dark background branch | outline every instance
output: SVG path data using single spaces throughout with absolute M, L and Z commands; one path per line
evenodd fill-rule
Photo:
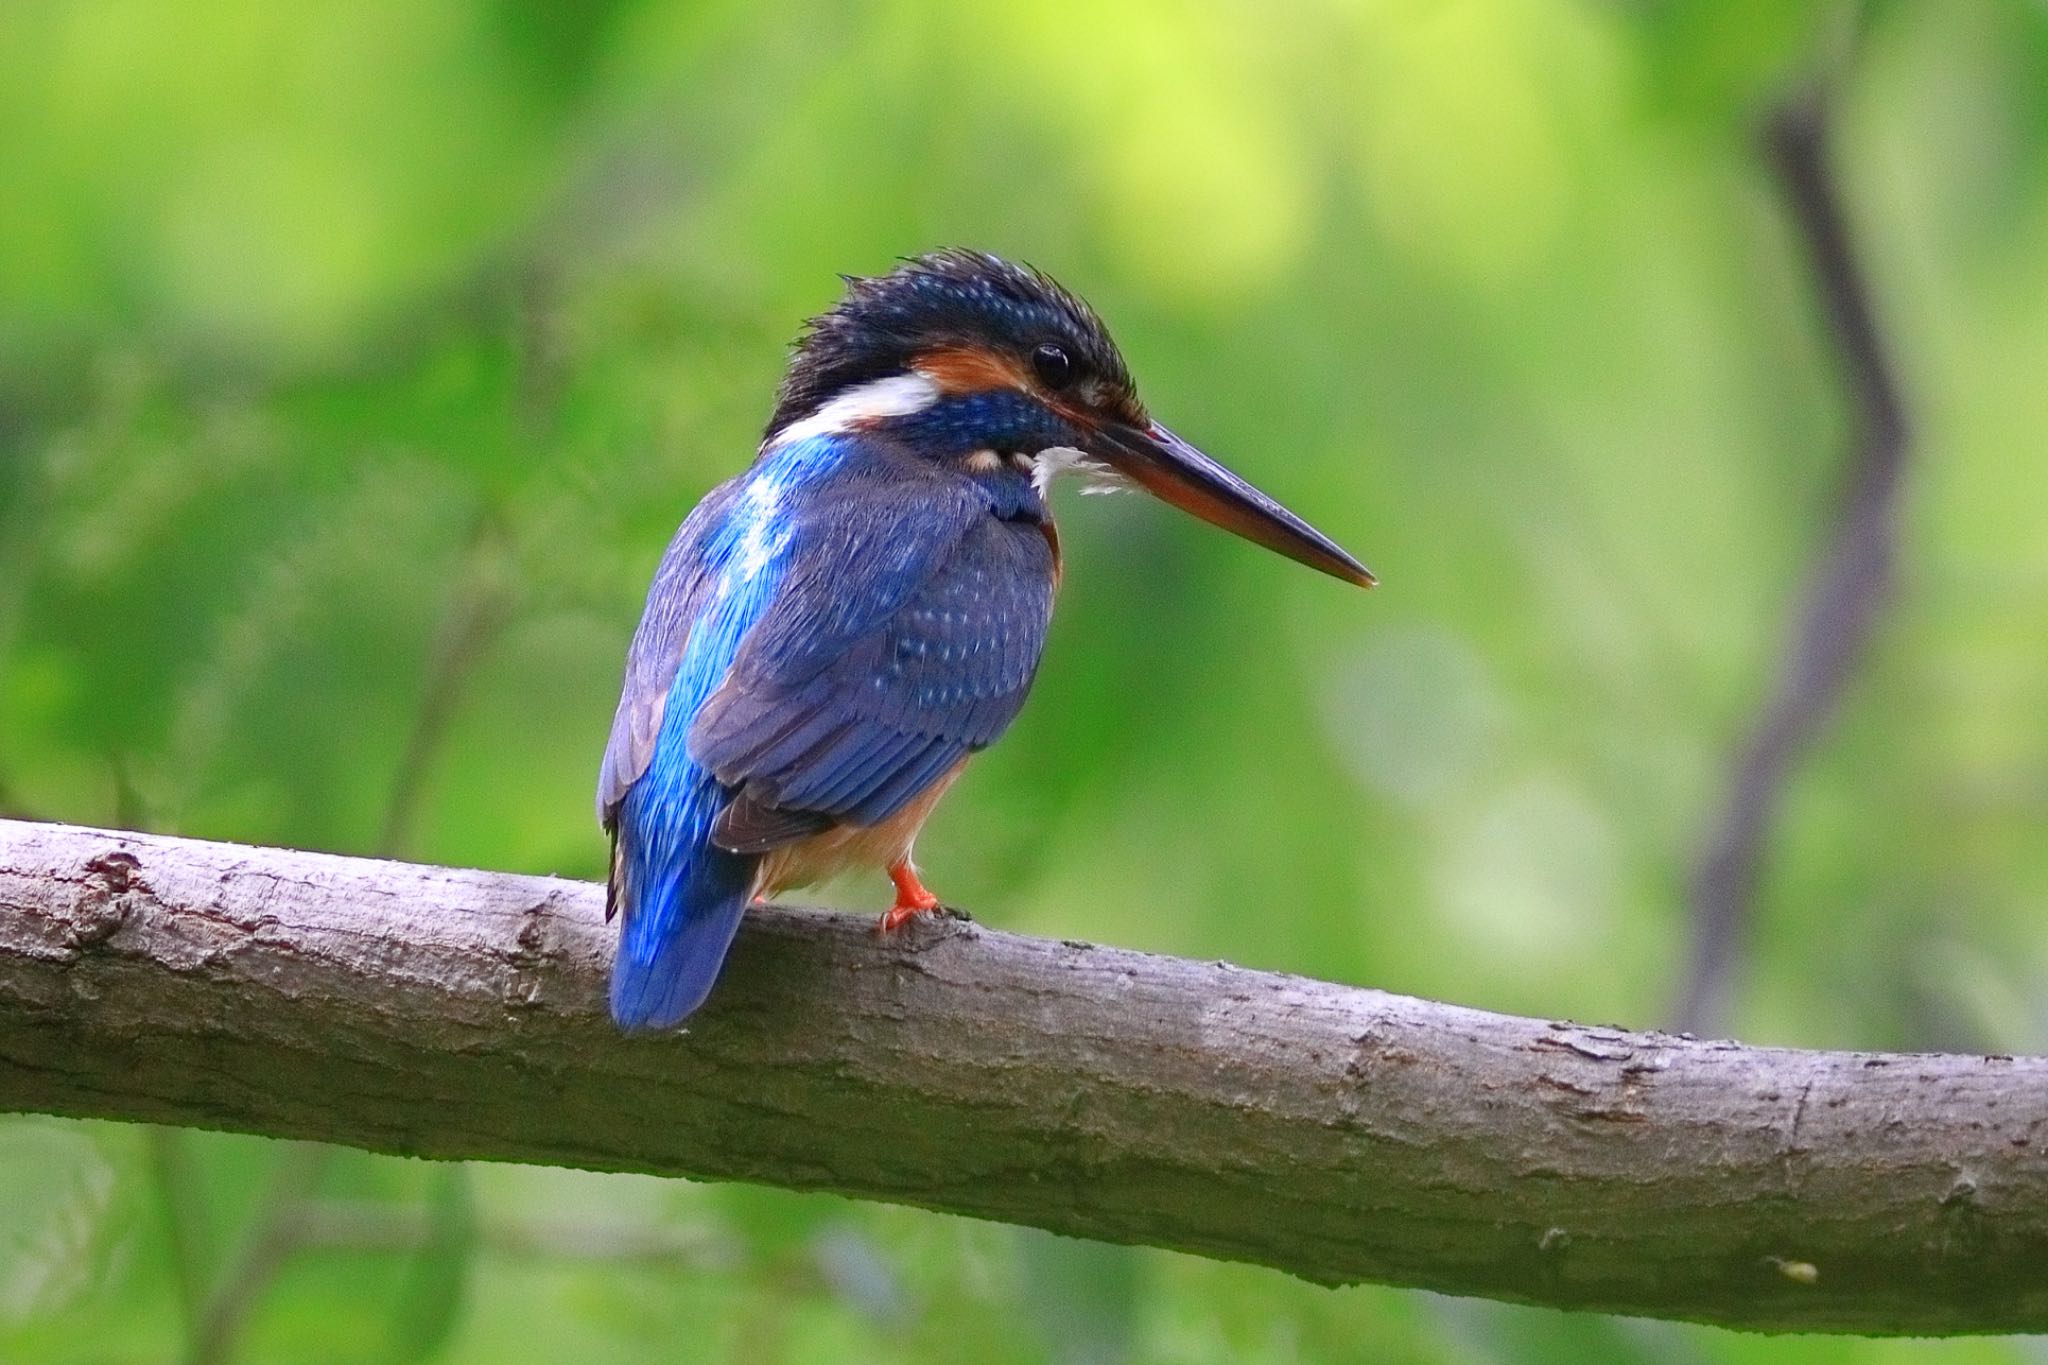
M 285 1145 L 278 1152 L 258 1214 L 244 1232 L 242 1247 L 232 1267 L 208 1297 L 188 1350 L 187 1365 L 220 1365 L 231 1358 L 238 1333 L 295 1249 L 302 1208 L 314 1191 L 331 1152 L 317 1143 L 302 1142 Z
M 1780 110 L 1769 125 L 1765 143 L 1794 228 L 1809 261 L 1818 300 L 1850 400 L 1852 431 L 1837 510 L 1803 587 L 1781 660 L 1753 729 L 1739 751 L 1729 792 L 1703 841 L 1689 886 L 1693 935 L 1677 1026 L 1705 1032 L 1723 1027 L 1736 984 L 1735 972 L 1750 932 L 1769 837 L 1785 788 L 1800 757 L 1833 714 L 1872 635 L 1893 583 L 1899 503 L 1912 425 L 1851 239 L 1832 158 L 1827 107 L 1819 91 L 1808 91 Z
M 1083 1236 L 1260 1263 L 1323 1282 L 1375 1281 L 1564 1307 L 1701 1320 L 1757 1329 L 1925 1333 L 2048 1330 L 2048 1060 L 1800 1052 L 1520 1019 L 1279 975 L 941 923 L 883 942 L 865 917 L 769 909 L 750 916 L 718 994 L 685 1035 L 627 1040 L 613 1033 L 602 1004 L 610 945 L 597 888 L 579 883 L 45 825 L 0 823 L 0 1107 L 233 1129 L 440 1158 L 487 1158 L 755 1181 L 913 1204 Z
M 497 515 L 486 512 L 473 528 L 455 586 L 451 590 L 430 651 L 414 721 L 388 796 L 377 849 L 389 857 L 408 852 L 426 783 L 463 695 L 474 674 L 513 617 L 512 591 L 502 562 L 507 552 Z

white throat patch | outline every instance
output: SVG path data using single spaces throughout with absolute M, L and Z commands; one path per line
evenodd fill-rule
M 933 381 L 920 373 L 906 373 L 866 382 L 841 393 L 809 416 L 782 428 L 771 444 L 777 446 L 844 432 L 872 421 L 914 414 L 932 405 L 939 398 L 939 389 Z
M 1082 493 L 1107 493 L 1119 491 L 1129 487 L 1129 482 L 1110 466 L 1077 448 L 1069 447 L 1050 447 L 1039 452 L 1032 461 L 1032 480 L 1041 497 L 1049 497 L 1051 485 L 1055 477 L 1071 472 L 1082 476 Z

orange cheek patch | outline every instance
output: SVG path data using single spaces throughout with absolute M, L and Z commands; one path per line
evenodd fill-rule
M 1008 358 L 983 349 L 962 347 L 932 351 L 919 358 L 914 366 L 945 394 L 964 394 L 1004 388 L 1030 390 L 1033 386 L 1021 366 Z

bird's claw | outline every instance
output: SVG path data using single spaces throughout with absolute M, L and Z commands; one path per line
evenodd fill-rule
M 899 903 L 879 917 L 876 933 L 885 938 L 901 933 L 921 916 L 962 924 L 973 924 L 973 915 L 963 908 L 946 904 L 934 898 L 931 904 L 923 905 Z
M 878 930 L 884 937 L 899 931 L 919 914 L 948 912 L 937 896 L 922 884 L 913 865 L 906 858 L 887 869 L 896 890 L 895 904 L 880 919 Z
M 901 931 L 920 915 L 945 913 L 945 907 L 933 899 L 932 904 L 898 903 L 879 918 L 877 932 L 885 938 Z

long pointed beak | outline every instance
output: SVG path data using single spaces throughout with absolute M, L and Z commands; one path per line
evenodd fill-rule
M 1365 566 L 1294 513 L 1156 421 L 1145 428 L 1115 425 L 1102 428 L 1102 456 L 1117 470 L 1169 504 L 1303 564 L 1362 587 L 1373 587 L 1377 580 Z

